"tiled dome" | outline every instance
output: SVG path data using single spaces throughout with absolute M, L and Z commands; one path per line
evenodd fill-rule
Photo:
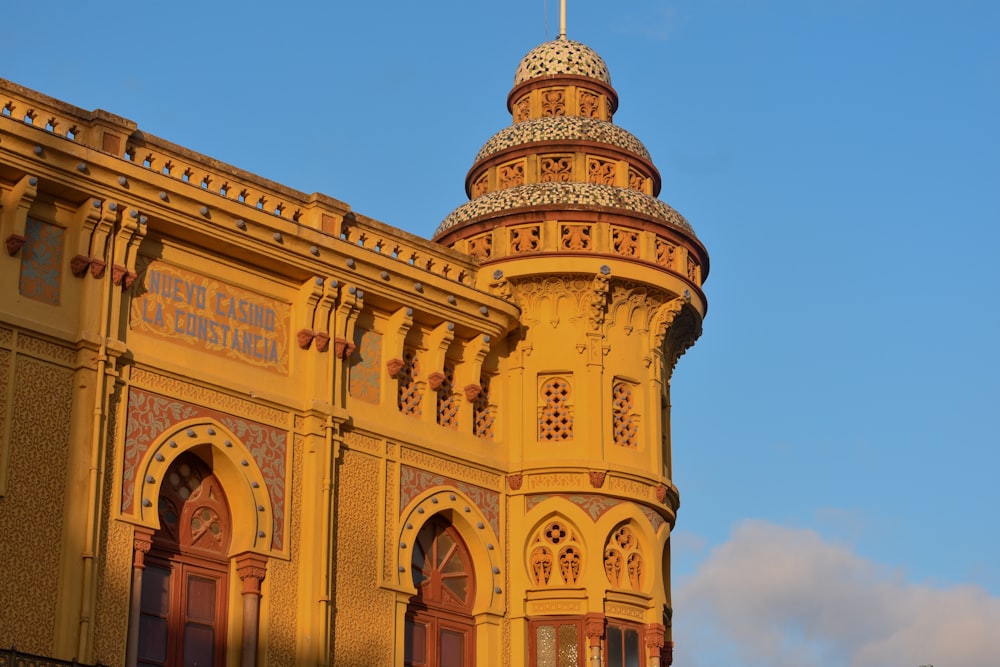
M 505 149 L 535 142 L 548 141 L 584 140 L 612 145 L 651 161 L 650 155 L 644 145 L 631 133 L 609 122 L 592 118 L 573 116 L 551 116 L 526 121 L 506 127 L 486 142 L 475 158 L 475 163 Z
M 591 48 L 579 42 L 565 39 L 558 39 L 541 44 L 534 48 L 521 60 L 515 75 L 515 86 L 533 78 L 561 74 L 579 75 L 599 80 L 610 86 L 611 82 L 607 66 L 601 57 Z
M 534 208 L 547 205 L 556 205 L 584 209 L 597 208 L 618 209 L 630 215 L 644 215 L 679 229 L 694 237 L 694 230 L 685 218 L 667 204 L 656 198 L 631 189 L 598 184 L 545 182 L 518 186 L 489 193 L 466 203 L 453 211 L 441 224 L 433 236 L 439 237 L 451 228 L 462 226 L 478 218 L 525 208 Z

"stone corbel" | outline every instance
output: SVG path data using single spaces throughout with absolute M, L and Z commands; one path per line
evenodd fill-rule
M 330 331 L 334 342 L 334 355 L 336 359 L 347 360 L 355 349 L 354 338 L 357 319 L 364 307 L 364 292 L 360 289 L 353 286 L 339 292 L 340 299 L 332 316 L 335 321 L 331 323 Z M 329 307 L 333 308 L 334 303 L 331 299 Z M 330 341 L 325 341 L 327 346 Z
M 316 317 L 316 308 L 323 293 L 324 281 L 321 277 L 313 277 L 300 286 L 298 298 L 300 307 L 298 319 L 303 325 L 296 333 L 295 338 L 297 347 L 302 350 L 309 350 L 315 337 L 314 325 Z
M 455 324 L 451 322 L 444 322 L 432 330 L 427 337 L 425 362 L 421 362 L 423 367 L 430 370 L 427 377 L 430 388 L 435 391 L 440 389 L 445 378 L 444 370 L 446 363 L 447 353 L 454 339 Z
M 123 218 L 116 245 L 112 277 L 115 285 L 120 286 L 124 289 L 129 289 L 136 279 L 136 267 L 138 255 L 138 249 L 147 231 L 146 217 L 140 214 L 138 210 L 131 209 Z M 120 266 L 121 274 L 117 275 Z
M 390 317 L 387 323 L 383 343 L 385 354 L 389 358 L 386 364 L 387 373 L 390 378 L 397 379 L 405 364 L 403 360 L 404 355 L 405 339 L 413 323 L 413 308 L 404 307 L 397 310 Z
M 487 334 L 481 334 L 463 344 L 463 361 L 456 373 L 456 385 L 462 386 L 468 403 L 473 403 L 484 390 L 481 384 L 482 374 L 482 366 L 491 348 L 491 336 Z
M 99 279 L 103 277 L 109 260 L 113 261 L 108 252 L 109 238 L 118 221 L 119 215 L 119 207 L 117 203 L 112 202 L 103 204 L 97 221 L 91 235 L 89 247 L 89 255 L 91 259 L 89 268 L 92 277 Z
M 37 193 L 38 178 L 34 176 L 25 175 L 8 191 L 4 195 L 0 204 L 0 226 L 2 230 L 0 234 L 4 241 L 8 255 L 15 256 L 23 247 L 26 241 L 25 230 L 28 213 Z
M 325 281 L 323 292 L 316 306 L 313 321 L 314 344 L 317 351 L 323 353 L 328 350 L 331 337 L 330 331 L 334 322 L 331 322 L 331 315 L 341 293 L 341 284 L 336 280 L 331 278 Z M 360 298 L 356 302 L 360 304 Z

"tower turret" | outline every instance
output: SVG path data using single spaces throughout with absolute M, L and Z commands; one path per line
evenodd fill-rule
M 525 645 L 532 656 L 555 655 L 574 642 L 592 660 L 607 651 L 608 664 L 626 664 L 613 657 L 640 650 L 651 658 L 670 657 L 669 535 L 680 500 L 670 475 L 669 382 L 675 362 L 698 337 L 707 305 L 701 286 L 708 273 L 708 254 L 686 219 L 659 198 L 662 179 L 643 143 L 612 122 L 619 101 L 603 58 L 584 44 L 562 38 L 535 47 L 520 62 L 506 103 L 514 122 L 491 137 L 478 153 L 464 183 L 470 201 L 454 210 L 438 227 L 434 240 L 478 258 L 482 268 L 479 287 L 509 299 L 521 308 L 521 328 L 511 341 L 503 386 L 505 428 L 509 441 L 510 598 L 513 646 Z

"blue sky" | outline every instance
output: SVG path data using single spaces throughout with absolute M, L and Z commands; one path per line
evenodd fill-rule
M 676 665 L 999 666 L 1000 542 L 994 523 L 1000 455 L 996 402 L 1000 396 L 1000 267 L 1000 3 L 984 0 L 632 0 L 620 3 L 569 0 L 568 33 L 605 57 L 621 104 L 614 121 L 644 141 L 663 175 L 663 198 L 689 219 L 712 254 L 704 337 L 680 362 L 673 383 L 674 465 L 683 503 L 674 539 Z M 504 104 L 520 57 L 558 32 L 557 0 L 544 0 L 347 3 L 176 2 L 147 4 L 96 0 L 71 11 L 63 3 L 14 3 L 0 26 L 0 76 L 84 108 L 102 108 L 136 121 L 143 130 L 305 192 L 319 191 L 350 203 L 359 212 L 426 237 L 464 199 L 463 178 L 481 144 L 511 121 Z

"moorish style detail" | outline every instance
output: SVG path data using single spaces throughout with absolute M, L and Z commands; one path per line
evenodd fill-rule
M 29 664 L 123 665 L 130 667 L 330 665 L 572 667 L 611 665 L 667 667 L 673 658 L 668 553 L 680 499 L 672 478 L 670 416 L 672 370 L 701 333 L 710 258 L 687 219 L 659 198 L 663 179 L 644 143 L 614 122 L 619 102 L 607 64 L 593 49 L 563 36 L 530 50 L 518 65 L 505 103 L 511 122 L 482 145 L 455 191 L 466 196 L 426 240 L 366 217 L 332 196 L 302 193 L 152 135 L 124 117 L 81 109 L 0 79 L 0 476 L 0 536 L 0 581 L 9 595 L 0 609 L 0 653 Z

